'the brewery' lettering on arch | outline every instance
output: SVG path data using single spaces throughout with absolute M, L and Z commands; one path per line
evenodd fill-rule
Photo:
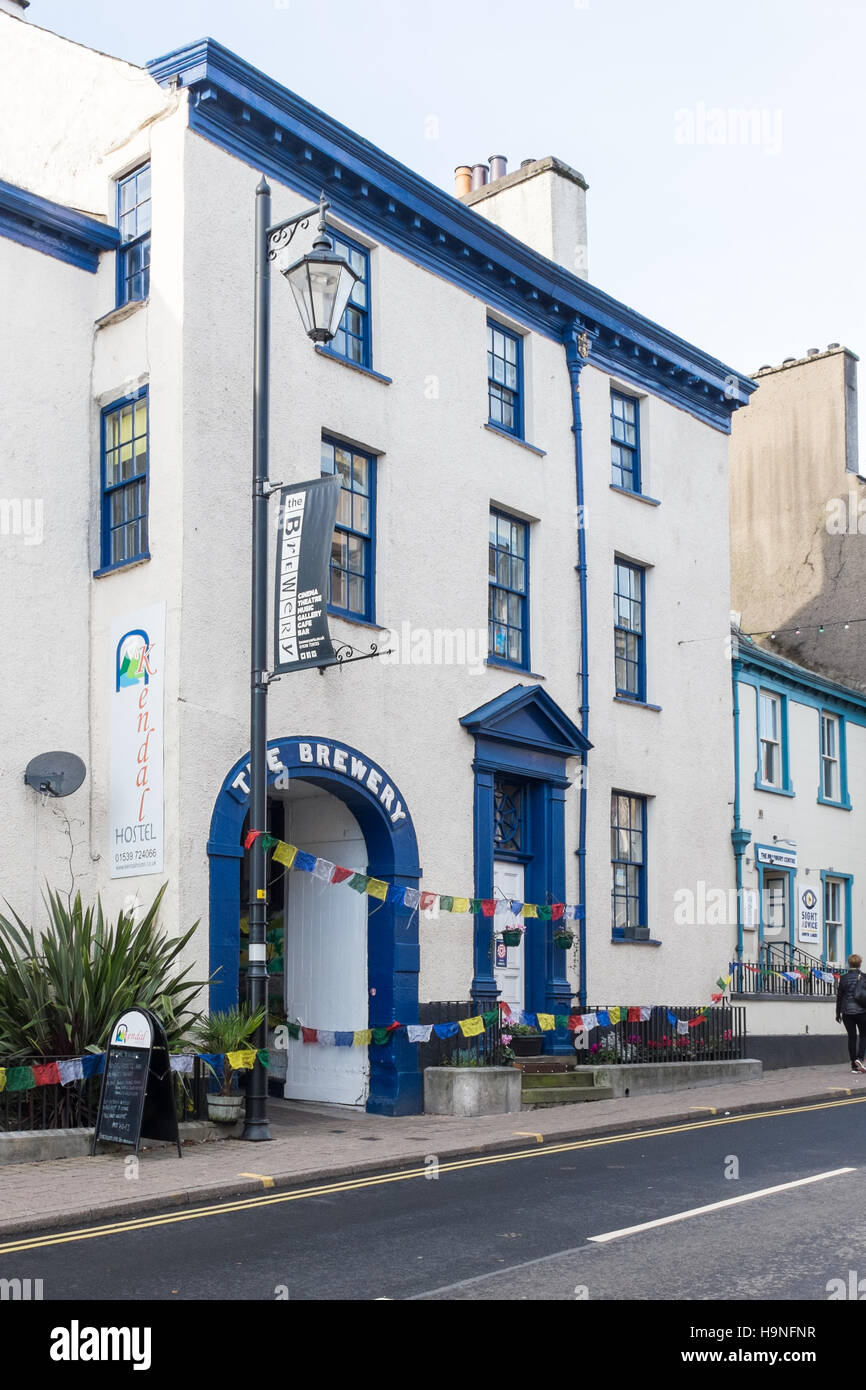
M 279 746 L 270 746 L 267 751 L 269 782 L 274 789 L 287 789 L 290 783 L 290 766 L 296 768 L 295 775 L 303 777 L 305 768 L 317 768 L 340 774 L 348 780 L 364 785 L 378 800 L 388 813 L 390 821 L 396 826 L 408 816 L 396 791 L 382 770 L 369 760 L 335 743 L 316 741 L 298 741 L 295 746 L 298 752 L 287 767 Z M 250 768 L 248 763 L 237 774 L 231 784 L 231 789 L 240 801 L 250 795 L 249 781 Z

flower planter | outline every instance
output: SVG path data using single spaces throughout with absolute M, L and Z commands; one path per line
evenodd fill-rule
M 570 932 L 557 932 L 554 936 L 554 945 L 563 949 L 570 949 L 574 943 L 574 934 Z
M 243 1118 L 245 1096 L 239 1092 L 234 1092 L 228 1095 L 213 1093 L 207 1095 L 208 1115 L 210 1120 L 219 1123 L 232 1124 Z
M 541 1056 L 544 1040 L 542 1034 L 536 1035 L 512 1035 L 510 1046 L 515 1057 L 528 1057 Z
M 522 938 L 523 933 L 518 929 L 511 930 L 506 929 L 501 932 L 501 939 L 506 947 L 512 947 L 519 946 Z
M 440 1067 L 429 1067 L 424 1070 L 424 1111 L 428 1114 L 463 1116 L 472 1116 L 494 1114 L 515 1114 L 521 1111 L 521 1075 L 516 1069 L 509 1067 Z

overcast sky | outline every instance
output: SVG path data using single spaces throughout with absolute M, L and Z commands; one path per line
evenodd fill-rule
M 138 64 L 210 35 L 437 184 L 452 190 L 454 166 L 504 153 L 513 168 L 524 158 L 556 154 L 588 179 L 589 273 L 593 283 L 746 373 L 836 341 L 866 353 L 863 252 L 866 197 L 863 167 L 865 0 L 597 0 L 207 0 L 148 0 L 143 6 L 105 0 L 31 0 L 29 21 Z M 734 112 L 757 111 L 743 131 Z

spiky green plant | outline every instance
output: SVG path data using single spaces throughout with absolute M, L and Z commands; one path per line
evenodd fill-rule
M 166 938 L 158 924 L 158 913 L 167 885 L 162 885 L 147 913 L 137 922 L 132 914 L 121 911 L 113 924 L 105 917 L 100 899 L 85 909 L 79 892 L 70 906 L 57 892 L 46 891 L 49 925 L 42 934 L 29 927 L 10 907 L 11 919 L 0 914 L 0 1056 L 10 1059 L 44 1055 L 80 1055 L 90 1048 L 103 1048 L 112 1023 L 125 1009 L 137 1005 L 153 1010 L 165 1026 L 170 1046 L 177 1043 L 201 1015 L 190 1010 L 191 1003 L 206 981 L 189 981 L 190 964 L 181 969 L 179 958 L 196 931 L 198 921 L 182 937 Z
M 256 1033 L 264 1021 L 265 1009 L 254 1012 L 246 1003 L 223 1012 L 212 1012 L 194 1026 L 191 1032 L 191 1040 L 198 1051 L 206 1053 L 220 1053 L 224 1054 L 249 1048 Z M 208 1063 L 212 1073 L 221 1083 L 222 1095 L 231 1092 L 233 1081 L 233 1071 L 226 1057 L 222 1079 Z

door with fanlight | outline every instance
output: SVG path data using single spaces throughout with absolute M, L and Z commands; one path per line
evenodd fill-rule
M 516 947 L 505 947 L 501 941 L 501 931 L 511 925 L 523 925 L 523 919 L 510 913 L 496 913 L 494 921 L 496 929 L 495 956 L 495 977 L 500 989 L 500 1000 L 508 1003 L 513 1013 L 518 1013 L 524 1009 L 524 946 L 523 941 Z M 524 897 L 524 864 L 502 860 L 494 860 L 494 897 L 522 902 Z

